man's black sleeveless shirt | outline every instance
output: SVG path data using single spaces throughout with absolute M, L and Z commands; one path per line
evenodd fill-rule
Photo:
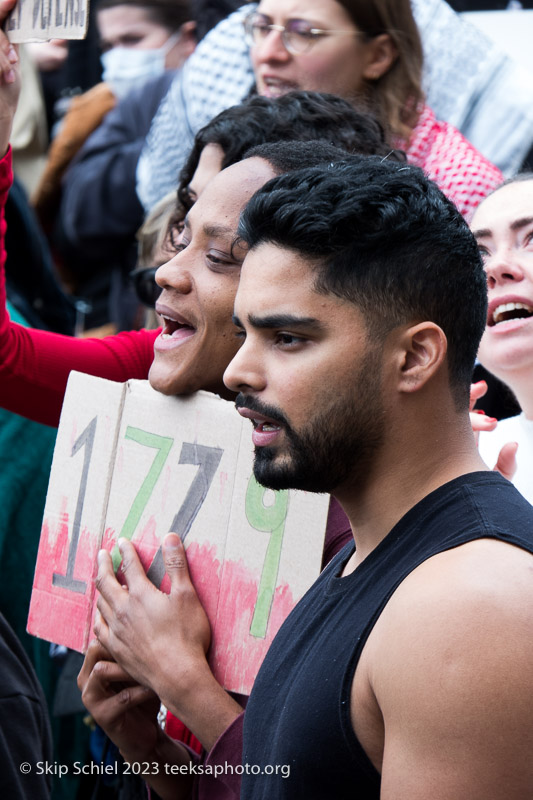
M 382 610 L 400 583 L 421 563 L 438 553 L 479 538 L 497 538 L 533 552 L 533 508 L 509 482 L 495 472 L 476 472 L 458 478 L 434 491 L 409 511 L 354 572 L 343 578 L 338 577 L 353 551 L 353 543 L 349 543 L 330 564 L 289 616 L 272 643 L 255 683 L 245 714 L 244 732 L 242 800 L 379 800 L 380 777 L 357 740 L 350 720 L 350 696 L 353 677 L 363 647 Z M 288 766 L 290 777 L 282 777 Z

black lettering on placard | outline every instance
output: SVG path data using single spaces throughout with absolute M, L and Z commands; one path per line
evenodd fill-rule
M 74 22 L 74 0 L 66 0 L 65 13 L 65 25 L 72 25 Z M 70 23 L 69 20 L 69 11 L 70 13 Z
M 9 18 L 8 30 L 10 31 L 20 29 L 22 7 L 24 0 L 19 0 L 12 12 Z
M 182 505 L 171 524 L 170 532 L 176 532 L 184 542 L 206 497 L 223 454 L 223 449 L 184 442 L 181 449 L 179 463 L 183 464 L 198 465 L 199 469 L 189 489 Z M 161 546 L 160 546 L 147 573 L 148 578 L 159 588 L 165 574 L 165 569 Z
M 80 535 L 81 521 L 87 486 L 88 475 L 94 442 L 97 420 L 95 416 L 73 445 L 71 456 L 75 456 L 81 448 L 85 447 L 83 467 L 80 483 L 68 557 L 66 575 L 53 573 L 53 585 L 68 589 L 76 593 L 85 594 L 87 586 L 85 581 L 74 579 L 73 575 Z
M 35 29 L 38 25 L 44 31 L 49 25 L 50 0 L 34 0 L 33 13 L 33 26 Z

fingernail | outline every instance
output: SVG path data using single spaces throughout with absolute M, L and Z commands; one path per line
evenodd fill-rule
M 9 49 L 8 54 L 8 59 L 12 65 L 18 62 L 18 57 L 16 52 L 12 45 Z
M 124 537 L 120 537 L 122 538 L 119 538 L 117 544 L 122 555 L 123 552 L 124 544 L 126 540 Z
M 486 413 L 484 410 L 475 408 L 474 407 L 473 412 L 480 415 L 485 415 Z
M 6 73 L 4 73 L 4 79 L 7 84 L 9 84 L 15 82 L 15 78 L 16 78 L 14 70 L 10 70 Z

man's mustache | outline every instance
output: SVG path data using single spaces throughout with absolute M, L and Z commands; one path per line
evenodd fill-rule
M 285 416 L 276 408 L 262 403 L 255 398 L 239 392 L 235 400 L 235 404 L 236 408 L 245 408 L 267 417 L 273 421 L 285 426 L 290 428 L 290 426 Z

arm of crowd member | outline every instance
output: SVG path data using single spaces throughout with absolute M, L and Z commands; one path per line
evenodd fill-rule
M 484 396 L 487 390 L 487 385 L 485 381 L 480 381 L 471 385 L 470 402 L 470 417 L 472 428 L 476 437 L 481 432 L 489 432 L 495 430 L 497 423 L 496 419 L 485 415 L 482 411 L 474 410 L 474 405 L 480 398 Z M 507 480 L 512 480 L 517 468 L 516 457 L 518 446 L 517 442 L 510 442 L 503 445 L 500 451 L 493 471 L 499 471 Z
M 153 343 L 159 331 L 144 331 L 127 332 L 102 339 L 79 339 L 36 329 L 27 328 L 12 322 L 6 309 L 5 260 L 4 238 L 6 229 L 4 211 L 7 195 L 12 182 L 11 150 L 0 161 L 0 406 L 33 420 L 57 427 L 69 373 L 74 370 L 117 381 L 124 381 L 130 378 L 146 379 L 153 357 Z M 4 133 L 9 121 L 1 118 L 5 86 L 0 85 L 0 136 Z M 3 138 L 7 148 L 8 135 Z
M 156 589 L 147 578 L 133 545 L 128 540 L 120 540 L 119 545 L 123 559 L 122 570 L 128 591 L 123 590 L 114 573 L 109 553 L 101 551 L 99 555 L 99 569 L 96 584 L 100 594 L 97 605 L 100 614 L 95 621 L 95 632 L 99 640 L 121 666 L 140 684 L 151 688 L 166 706 L 190 729 L 207 751 L 211 750 L 220 736 L 242 714 L 242 709 L 219 684 L 211 672 L 206 656 L 210 641 L 210 628 L 208 620 L 190 578 L 183 544 L 177 534 L 169 534 L 164 541 L 163 554 L 167 573 L 170 579 L 170 591 L 168 595 Z
M 153 358 L 153 344 L 159 330 L 146 330 L 126 332 L 101 339 L 81 339 L 24 327 L 11 321 L 6 309 L 3 236 L 5 232 L 3 209 L 10 183 L 11 167 L 9 151 L 6 157 L 0 161 L 0 202 L 1 206 L 0 239 L 0 407 L 47 425 L 57 426 L 69 374 L 74 370 L 116 381 L 125 381 L 131 378 L 146 379 Z
M 15 49 L 11 46 L 4 33 L 0 29 L 0 157 L 0 211 L 0 406 L 34 420 L 53 426 L 57 426 L 68 376 L 73 369 L 113 380 L 124 381 L 130 378 L 146 378 L 153 358 L 153 343 L 158 331 L 129 332 L 104 339 L 77 339 L 48 332 L 26 328 L 11 322 L 6 309 L 4 236 L 6 228 L 4 214 L 4 209 L 12 179 L 11 152 L 8 147 L 14 113 L 16 108 L 19 90 L 18 59 Z M 0 0 L 0 25 L 15 4 L 15 0 Z
M 382 775 L 380 800 L 531 800 L 533 789 L 533 762 L 531 755 L 533 720 L 533 590 L 530 553 L 500 541 L 481 539 L 442 553 L 426 561 L 399 587 L 372 633 L 370 682 L 374 701 L 379 708 L 384 741 L 382 764 L 375 758 Z
M 161 99 L 168 89 L 174 73 L 167 70 L 163 75 L 131 92 L 108 113 L 98 128 L 91 134 L 70 166 L 63 180 L 63 193 L 60 211 L 61 222 L 66 238 L 75 247 L 82 247 L 89 257 L 102 257 L 108 259 L 131 243 L 143 220 L 143 209 L 136 192 L 136 166 L 148 131 Z
M 74 370 L 117 381 L 125 381 L 131 378 L 146 379 L 153 357 L 153 343 L 159 331 L 146 330 L 127 332 L 101 339 L 81 339 L 24 327 L 11 321 L 6 308 L 5 265 L 5 251 L 3 245 L 5 233 L 4 206 L 12 179 L 10 150 L 0 161 L 0 407 L 47 425 L 57 426 L 69 373 Z
M 126 762 L 141 764 L 151 786 L 161 798 L 176 800 L 189 797 L 191 786 L 191 775 L 184 774 L 176 776 L 166 770 L 164 765 L 185 766 L 194 761 L 187 749 L 171 739 L 162 731 L 157 719 L 160 701 L 152 691 L 136 683 L 112 658 L 102 645 L 95 640 L 90 645 L 78 678 L 78 685 L 82 693 L 82 700 L 96 722 L 119 749 Z
M 20 90 L 20 74 L 17 51 L 7 38 L 5 33 L 0 28 L 0 156 L 4 156 L 8 150 L 15 112 L 17 107 Z M 15 4 L 16 0 L 0 0 L 0 25 L 2 25 Z

